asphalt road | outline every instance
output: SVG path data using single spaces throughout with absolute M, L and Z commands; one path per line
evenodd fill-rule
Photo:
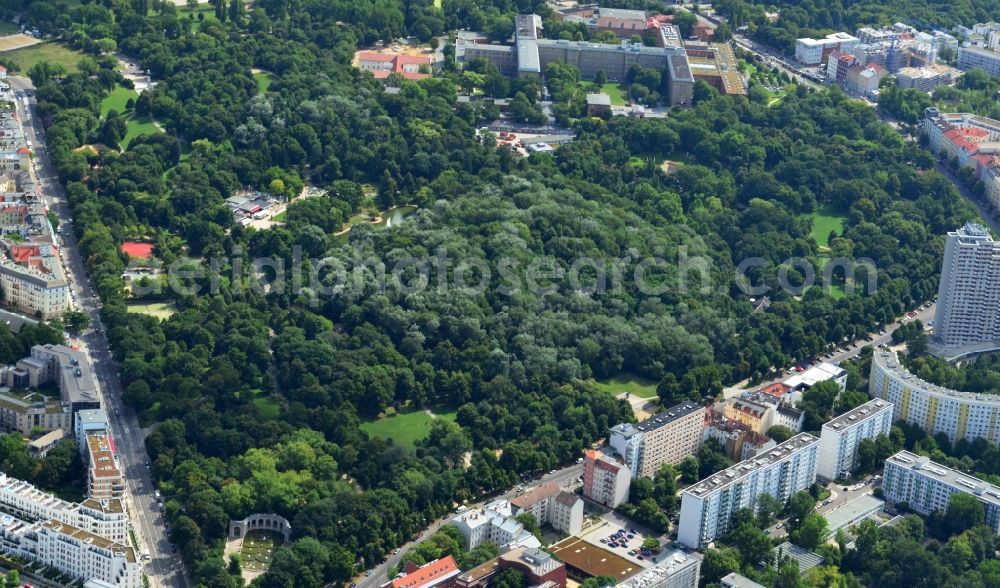
M 72 222 L 69 206 L 55 170 L 44 147 L 44 131 L 39 120 L 33 116 L 34 88 L 29 79 L 9 76 L 8 81 L 15 92 L 18 112 L 27 138 L 33 144 L 35 176 L 47 207 L 58 214 L 63 242 L 61 249 L 63 266 L 69 279 L 76 309 L 89 315 L 93 326 L 71 341 L 89 354 L 118 451 L 120 466 L 126 474 L 128 489 L 126 499 L 134 527 L 139 539 L 140 551 L 147 548 L 152 556 L 143 569 L 153 587 L 189 587 L 180 556 L 172 552 L 162 517 L 153 494 L 156 489 L 146 464 L 148 459 L 144 447 L 144 432 L 140 429 L 135 413 L 121 403 L 122 391 L 114 358 L 111 354 L 100 319 L 100 301 L 88 284 L 88 278 L 73 232 L 69 229 Z
M 448 522 L 456 513 L 452 512 L 445 516 L 436 520 L 424 529 L 422 536 L 400 547 L 397 553 L 387 555 L 387 561 L 369 569 L 371 575 L 362 574 L 355 579 L 358 588 L 376 588 L 388 581 L 388 569 L 393 566 L 410 550 L 431 536 L 436 531 Z M 583 474 L 583 464 L 575 464 L 551 474 L 546 474 L 539 479 L 524 483 L 524 488 L 529 489 L 542 483 L 557 482 L 564 487 L 570 484 Z M 510 499 L 522 493 L 514 487 L 503 494 L 473 505 L 467 505 L 470 510 L 497 499 Z

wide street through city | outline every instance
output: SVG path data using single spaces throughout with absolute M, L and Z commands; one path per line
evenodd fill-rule
M 126 475 L 128 487 L 127 504 L 140 543 L 137 557 L 147 548 L 152 558 L 144 563 L 144 571 L 152 587 L 188 587 L 189 583 L 179 555 L 173 552 L 166 534 L 164 515 L 159 508 L 144 446 L 144 434 L 133 411 L 121 402 L 122 391 L 116 364 L 110 352 L 105 332 L 100 320 L 100 300 L 90 285 L 72 228 L 71 212 L 62 187 L 44 146 L 44 131 L 40 121 L 33 116 L 34 88 L 29 79 L 11 76 L 8 81 L 15 93 L 18 113 L 27 139 L 32 146 L 37 185 L 49 209 L 58 215 L 63 246 L 59 249 L 67 277 L 71 282 L 71 290 L 76 309 L 89 315 L 92 324 L 79 337 L 70 341 L 89 354 L 96 379 L 103 398 L 103 405 L 108 414 L 121 468 Z

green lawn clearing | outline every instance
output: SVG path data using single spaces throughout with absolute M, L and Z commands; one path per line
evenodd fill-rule
M 653 398 L 657 397 L 656 388 L 657 383 L 651 380 L 627 373 L 623 373 L 615 377 L 604 380 L 591 380 L 598 388 L 611 394 L 616 395 L 625 392 L 644 398 Z
M 172 303 L 131 303 L 127 305 L 127 312 L 145 314 L 165 320 L 178 311 Z
M 20 28 L 15 24 L 11 22 L 5 21 L 0 21 L 0 36 L 6 36 L 15 34 L 20 33 Z
M 127 148 L 131 141 L 137 137 L 157 134 L 162 132 L 154 123 L 152 118 L 145 116 L 133 116 L 127 121 L 126 134 L 121 143 L 123 148 Z
M 278 400 L 269 396 L 259 396 L 253 399 L 253 403 L 258 409 L 261 416 L 270 419 L 276 418 L 279 416 L 280 408 L 280 404 Z
M 101 118 L 106 117 L 109 111 L 114 110 L 121 115 L 127 111 L 127 104 L 130 99 L 134 100 L 138 98 L 138 94 L 135 90 L 119 85 L 101 102 Z
M 825 247 L 829 245 L 829 236 L 832 230 L 838 234 L 842 234 L 846 215 L 841 214 L 829 207 L 824 207 L 808 215 L 812 220 L 812 228 L 811 235 L 821 247 Z
M 191 19 L 195 24 L 196 30 L 201 22 L 219 22 L 215 14 L 215 8 L 210 4 L 199 4 L 193 11 L 185 6 L 178 10 L 178 18 Z
M 44 42 L 32 46 L 3 53 L 5 58 L 15 61 L 21 72 L 26 72 L 38 62 L 45 61 L 51 64 L 59 64 L 66 68 L 68 73 L 75 73 L 77 69 L 77 64 L 84 54 L 55 42 Z
M 272 77 L 270 73 L 266 72 L 260 72 L 252 74 L 257 84 L 259 93 L 262 94 L 266 93 L 272 81 Z
M 611 82 L 604 84 L 598 88 L 593 82 L 587 81 L 580 81 L 579 86 L 589 93 L 602 93 L 606 94 L 610 97 L 612 105 L 619 106 L 624 106 L 626 102 L 624 91 L 618 83 Z
M 402 413 L 389 412 L 376 420 L 367 422 L 361 424 L 361 429 L 371 436 L 393 439 L 395 443 L 411 448 L 415 446 L 416 441 L 426 438 L 429 434 L 434 418 L 422 410 Z M 434 412 L 435 417 L 448 420 L 454 421 L 456 417 L 456 412 Z
M 255 529 L 247 532 L 243 540 L 240 551 L 243 568 L 256 571 L 263 571 L 268 569 L 271 563 L 275 549 L 283 544 L 283 537 L 279 533 L 272 531 Z

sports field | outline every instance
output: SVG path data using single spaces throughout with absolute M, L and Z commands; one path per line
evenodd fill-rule
M 360 428 L 371 436 L 392 439 L 398 444 L 411 448 L 415 446 L 416 441 L 426 438 L 429 434 L 434 418 L 423 411 L 414 411 L 406 413 L 389 413 L 374 421 L 362 423 Z M 454 421 L 456 417 L 456 412 L 432 413 L 438 418 Z

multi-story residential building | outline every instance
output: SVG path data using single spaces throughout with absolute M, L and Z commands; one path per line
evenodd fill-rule
M 938 86 L 950 84 L 953 80 L 955 76 L 952 68 L 942 65 L 934 65 L 920 68 L 912 67 L 903 68 L 896 72 L 897 84 L 900 89 L 914 89 L 923 92 L 929 92 Z
M 569 535 L 574 535 L 580 531 L 583 521 L 583 500 L 573 494 L 562 491 L 558 483 L 548 482 L 516 497 L 510 501 L 514 518 L 524 513 L 530 513 L 540 525 L 549 524 L 555 529 Z
M 783 404 L 780 404 L 773 408 L 773 417 L 772 426 L 784 426 L 794 432 L 801 432 L 803 428 L 805 420 L 805 416 L 804 411 L 794 407 Z
M 608 507 L 614 508 L 628 500 L 629 491 L 632 475 L 629 467 L 596 450 L 588 450 L 585 455 L 585 461 L 583 487 L 583 495 L 591 500 Z
M 993 50 L 979 47 L 962 47 L 958 49 L 958 59 L 957 66 L 959 70 L 966 71 L 976 68 L 986 71 L 989 75 L 994 76 L 1000 75 L 1000 53 Z
M 983 225 L 967 223 L 963 228 L 949 233 L 946 240 L 939 287 L 935 324 L 934 339 L 945 347 L 958 347 L 1000 341 L 1000 243 L 995 242 Z
M 696 553 L 686 553 L 680 550 L 675 550 L 660 557 L 660 562 L 618 584 L 618 588 L 697 588 L 699 584 L 701 559 L 700 555 Z
M 6 431 L 15 431 L 27 436 L 32 435 L 37 429 L 47 433 L 59 430 L 69 430 L 72 426 L 72 417 L 70 404 L 59 399 L 47 397 L 38 392 L 14 389 L 0 390 L 0 426 Z M 11 372 L 3 367 L 0 372 L 4 371 Z
M 504 500 L 496 500 L 480 508 L 466 511 L 457 515 L 452 519 L 452 523 L 462 534 L 466 541 L 466 549 L 471 550 L 486 542 L 490 542 L 498 546 L 501 550 L 519 547 L 539 547 L 540 544 L 533 534 L 524 529 L 523 525 L 515 520 L 510 501 Z
M 724 405 L 724 415 L 726 419 L 742 424 L 754 432 L 764 434 L 773 424 L 775 407 L 766 403 L 758 402 L 748 398 L 734 398 L 727 401 Z
M 756 508 L 758 497 L 767 494 L 784 503 L 795 493 L 815 483 L 820 439 L 806 433 L 800 433 L 775 447 L 767 453 L 734 465 L 695 484 L 683 491 L 677 542 L 692 548 L 700 548 L 730 530 L 733 514 L 736 510 Z
M 995 210 L 1000 210 L 1000 149 L 1000 121 L 966 113 L 941 113 L 935 108 L 928 108 L 925 113 L 924 130 L 928 137 L 931 150 L 952 159 L 957 159 L 960 165 L 975 168 L 977 178 L 983 182 L 987 197 Z
M 76 411 L 73 428 L 80 451 L 84 451 L 86 447 L 85 439 L 87 435 L 94 433 L 105 433 L 109 431 L 108 422 L 108 414 L 102 409 L 88 409 Z
M 1000 396 L 957 391 L 926 382 L 904 368 L 895 353 L 884 351 L 876 351 L 873 356 L 869 382 L 869 396 L 891 402 L 893 406 L 893 421 L 901 419 L 913 424 L 918 424 L 931 434 L 943 433 L 953 442 L 964 439 L 972 440 L 980 437 L 994 443 L 1000 442 Z
M 63 345 L 45 344 L 32 347 L 30 357 L 18 362 L 17 367 L 23 367 L 28 372 L 30 386 L 34 387 L 47 382 L 53 382 L 58 386 L 63 401 L 68 402 L 74 415 L 78 410 L 101 409 L 100 398 L 90 362 L 84 353 Z M 28 362 L 29 358 L 36 361 Z
M 880 434 L 888 435 L 892 424 L 893 407 L 892 403 L 879 399 L 874 399 L 834 418 L 823 425 L 820 440 L 819 459 L 817 467 L 817 476 L 827 480 L 841 479 L 849 476 L 857 462 L 858 447 L 863 439 L 875 439 Z
M 617 425 L 610 430 L 609 446 L 622 457 L 632 473 L 634 477 L 653 477 L 663 464 L 676 465 L 686 457 L 696 453 L 701 444 L 706 417 L 705 407 L 692 403 L 685 403 L 670 408 L 638 424 L 625 423 Z
M 99 500 L 90 498 L 78 504 L 66 501 L 38 489 L 29 483 L 0 474 L 0 512 L 7 513 L 27 522 L 38 522 L 48 520 L 57 520 L 74 526 L 118 542 L 125 543 L 129 521 L 121 499 Z
M 860 42 L 858 38 L 844 32 L 839 32 L 828 35 L 822 39 L 801 38 L 796 40 L 795 59 L 804 65 L 818 65 L 824 62 L 832 51 L 837 50 L 848 52 Z
M 87 447 L 88 477 L 88 484 L 89 496 L 100 500 L 114 498 L 119 498 L 124 494 L 126 487 L 126 480 L 124 474 L 119 466 L 113 439 L 109 434 L 91 434 L 86 437 Z
M 1000 487 L 994 485 L 932 461 L 928 457 L 920 456 L 904 450 L 887 459 L 885 463 L 883 484 L 882 489 L 886 499 L 894 503 L 905 503 L 916 512 L 927 515 L 937 511 L 945 511 L 951 495 L 961 492 L 974 496 L 983 504 L 987 523 L 996 533 L 1000 533 Z
M 7 256 L 0 255 L 0 286 L 4 303 L 15 307 L 21 311 L 43 319 L 51 318 L 60 315 L 69 309 L 69 285 L 63 273 L 59 259 L 50 245 L 41 245 L 33 248 L 34 254 L 26 256 L 19 255 L 15 246 L 6 244 Z

